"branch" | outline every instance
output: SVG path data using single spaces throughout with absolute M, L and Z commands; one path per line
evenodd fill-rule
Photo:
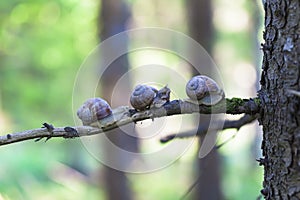
M 138 111 L 134 109 L 125 108 L 121 117 L 116 117 L 112 116 L 102 121 L 100 121 L 97 128 L 89 126 L 65 127 L 60 127 L 56 128 L 50 125 L 45 123 L 44 127 L 36 129 L 19 132 L 0 136 L 0 146 L 21 141 L 33 139 L 37 139 L 39 140 L 45 137 L 48 141 L 49 138 L 56 137 L 70 138 L 86 136 L 93 135 L 105 132 L 130 123 L 135 122 L 141 121 L 147 119 L 152 119 L 167 116 L 181 114 L 189 114 L 193 113 L 210 114 L 224 113 L 231 114 L 239 114 L 246 113 L 244 114 L 254 115 L 259 112 L 259 105 L 260 103 L 258 98 L 250 99 L 245 99 L 234 98 L 230 99 L 225 99 L 213 106 L 197 105 L 186 101 L 178 100 L 174 100 L 169 102 L 165 104 L 159 108 L 154 108 L 144 111 Z
M 161 144 L 162 143 L 166 143 L 176 138 L 186 138 L 190 137 L 199 136 L 205 135 L 208 131 L 218 131 L 228 129 L 236 129 L 238 130 L 243 126 L 254 121 L 254 120 L 258 118 L 258 116 L 256 115 L 249 115 L 247 114 L 237 120 L 225 120 L 223 127 L 215 127 L 217 128 L 211 127 L 209 129 L 208 125 L 206 125 L 198 127 L 198 130 L 196 134 L 195 135 L 195 131 L 189 131 L 183 132 L 176 134 L 171 134 L 164 137 L 160 139 Z

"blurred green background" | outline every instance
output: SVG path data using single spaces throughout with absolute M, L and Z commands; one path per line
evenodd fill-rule
M 53 0 L 49 1 L 33 0 L 22 1 L 18 0 L 0 1 L 0 135 L 40 127 L 44 121 L 59 126 L 73 125 L 72 100 L 72 91 L 76 74 L 81 64 L 89 53 L 99 43 L 98 32 L 98 17 L 102 2 L 95 0 L 78 1 L 72 0 Z M 102 180 L 101 164 L 97 162 L 84 150 L 79 140 L 51 139 L 48 143 L 28 141 L 0 147 L 0 200 L 17 199 L 106 199 L 105 192 Z M 237 1 L 215 0 L 213 4 L 213 24 L 216 31 L 213 49 L 213 56 L 221 71 L 227 97 L 250 97 L 256 95 L 257 82 L 260 63 L 260 55 L 257 44 L 261 39 L 261 29 L 262 19 L 260 2 L 255 3 L 244 0 Z M 251 124 L 241 129 L 234 139 L 220 149 L 223 164 L 222 169 L 222 189 L 226 199 L 254 199 L 258 197 L 262 182 L 262 170 L 254 160 L 260 156 L 260 131 L 256 124 Z M 178 199 L 187 189 L 195 179 L 193 172 L 195 165 L 194 159 L 197 155 L 196 147 L 193 147 L 178 161 L 169 167 L 159 171 L 147 174 L 128 174 L 128 180 L 132 187 L 136 199 Z M 187 11 L 183 0 L 154 1 L 128 0 L 133 13 L 131 21 L 128 26 L 132 28 L 150 26 L 155 26 L 173 29 L 185 33 L 189 32 L 186 21 Z M 235 134 L 235 130 L 222 131 L 218 139 L 220 143 Z M 135 62 L 140 58 L 132 57 L 130 61 Z M 173 60 L 165 55 L 167 60 Z

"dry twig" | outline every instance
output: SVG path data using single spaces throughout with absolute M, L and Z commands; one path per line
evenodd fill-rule
M 249 123 L 250 123 L 256 119 L 257 119 L 258 115 L 249 115 L 247 114 L 237 120 L 225 120 L 224 125 L 221 127 L 218 126 L 214 127 L 210 127 L 207 125 L 205 125 L 198 127 L 197 133 L 195 135 L 195 131 L 189 131 L 183 132 L 176 134 L 171 134 L 164 137 L 160 139 L 161 144 L 162 143 L 165 143 L 170 141 L 176 138 L 187 138 L 197 136 L 201 136 L 206 134 L 207 132 L 212 131 L 218 131 L 228 129 L 236 129 L 238 130 L 243 126 Z
M 197 105 L 186 101 L 178 100 L 174 100 L 169 102 L 165 104 L 160 108 L 154 108 L 149 110 L 143 111 L 138 111 L 133 109 L 129 109 L 125 112 L 124 112 L 122 117 L 115 120 L 112 116 L 109 120 L 105 120 L 105 123 L 99 123 L 101 124 L 100 128 L 93 127 L 89 126 L 65 127 L 55 127 L 51 126 L 47 123 L 41 128 L 14 133 L 7 134 L 0 137 L 0 146 L 8 144 L 32 139 L 36 139 L 57 137 L 70 138 L 94 135 L 105 132 L 130 123 L 140 121 L 147 119 L 152 119 L 167 116 L 181 114 L 189 114 L 193 113 L 210 114 L 222 113 L 233 114 L 239 114 L 246 113 L 244 114 L 254 115 L 259 112 L 259 102 L 258 98 L 252 99 L 245 99 L 234 98 L 230 99 L 225 99 L 217 104 L 212 106 Z

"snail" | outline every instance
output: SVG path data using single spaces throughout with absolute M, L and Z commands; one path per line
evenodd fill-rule
M 224 93 L 223 91 L 214 80 L 206 76 L 202 75 L 199 75 L 194 77 L 187 83 L 186 88 L 186 93 L 189 98 L 193 101 L 195 102 L 196 100 L 199 104 L 210 105 L 214 105 L 221 101 L 224 97 Z
M 157 95 L 155 97 L 151 106 L 152 107 L 158 108 L 161 107 L 166 103 L 170 101 L 170 94 L 171 90 L 169 89 L 167 85 L 165 86 L 157 92 Z
M 130 102 L 133 107 L 138 110 L 145 110 L 149 108 L 157 94 L 158 91 L 154 88 L 150 86 L 146 85 L 137 85 L 132 93 L 130 98 Z
M 144 85 L 137 85 L 134 90 L 130 98 L 130 102 L 133 107 L 138 110 L 142 111 L 151 108 L 158 108 L 162 107 L 165 103 L 169 102 L 170 96 L 170 92 L 171 92 L 167 85 L 161 89 L 160 90 L 156 90 L 156 89 L 150 86 Z
M 81 120 L 84 126 L 85 125 L 90 125 L 109 116 L 111 116 L 112 112 L 112 110 L 110 106 L 104 99 L 98 98 L 92 98 L 87 100 L 86 100 L 80 108 L 78 109 L 77 114 L 77 115 Z

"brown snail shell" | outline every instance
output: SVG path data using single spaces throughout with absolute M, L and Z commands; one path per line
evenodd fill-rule
M 150 86 L 144 85 L 137 85 L 132 93 L 130 98 L 130 102 L 133 107 L 138 110 L 145 110 L 149 108 L 157 94 L 157 90 L 154 88 Z
M 200 104 L 209 105 L 214 105 L 216 104 L 224 98 L 224 93 L 223 91 L 214 80 L 206 76 L 202 75 L 199 75 L 194 77 L 187 83 L 186 88 L 186 93 L 189 98 L 195 101 L 196 101 Z
M 77 115 L 81 120 L 84 126 L 85 125 L 90 125 L 95 122 L 104 118 L 112 114 L 112 110 L 110 106 L 104 99 L 98 98 L 92 98 L 87 100 L 86 100 L 80 108 L 78 109 L 77 114 Z

